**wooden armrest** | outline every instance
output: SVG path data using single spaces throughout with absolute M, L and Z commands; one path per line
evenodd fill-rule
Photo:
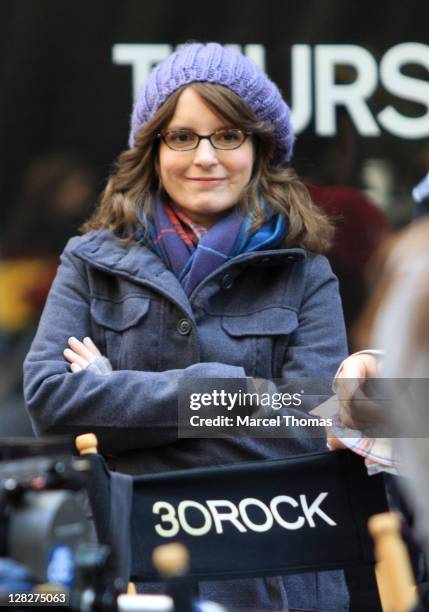
M 92 433 L 84 434 L 77 436 L 75 443 L 77 449 L 81 455 L 88 454 L 98 454 L 98 441 L 96 435 Z
M 157 546 L 154 550 L 152 556 L 153 563 L 160 575 L 165 578 L 176 576 L 184 576 L 188 571 L 190 562 L 188 549 L 182 544 L 178 542 Z
M 92 433 L 78 435 L 75 440 L 75 445 L 80 454 L 80 455 L 91 454 L 98 454 L 98 441 L 96 435 Z M 137 593 L 135 584 L 132 582 L 128 582 L 127 595 L 136 595 Z
M 413 608 L 417 602 L 416 590 L 413 585 L 414 579 L 407 551 L 401 536 L 401 529 L 400 518 L 392 511 L 372 516 L 368 522 L 368 529 L 374 540 L 375 545 L 376 569 L 376 576 L 383 612 L 407 612 Z

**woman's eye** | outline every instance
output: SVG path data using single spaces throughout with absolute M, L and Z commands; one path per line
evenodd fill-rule
M 220 136 L 224 141 L 231 142 L 235 142 L 240 140 L 241 136 L 240 132 L 231 130 L 230 131 L 226 131 L 221 133 Z
M 170 133 L 169 135 L 169 139 L 171 142 L 182 143 L 186 143 L 191 141 L 195 138 L 194 137 L 192 133 L 181 132 L 178 132 L 174 133 Z

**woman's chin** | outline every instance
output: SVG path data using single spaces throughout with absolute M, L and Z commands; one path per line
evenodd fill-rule
M 231 209 L 235 204 L 226 203 L 206 199 L 208 200 L 201 200 L 188 207 L 188 210 L 196 213 L 194 214 L 213 215 L 220 215 Z

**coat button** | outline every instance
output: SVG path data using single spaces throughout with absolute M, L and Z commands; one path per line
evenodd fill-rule
M 183 335 L 187 335 L 191 332 L 192 328 L 192 324 L 191 323 L 188 319 L 184 318 L 180 319 L 177 325 L 177 330 L 179 334 Z
M 233 277 L 229 274 L 225 274 L 222 279 L 221 282 L 222 287 L 225 289 L 230 289 L 233 285 L 234 281 Z

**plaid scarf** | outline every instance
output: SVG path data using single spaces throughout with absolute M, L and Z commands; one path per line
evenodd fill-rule
M 234 208 L 209 229 L 197 225 L 186 215 L 175 207 L 158 201 L 155 208 L 154 220 L 149 222 L 146 244 L 159 255 L 169 269 L 173 271 L 189 297 L 197 285 L 225 262 L 242 253 L 273 249 L 279 246 L 287 233 L 287 225 L 284 217 L 269 210 L 267 206 L 263 205 L 267 221 L 255 232 L 248 234 L 253 220 L 251 215 L 246 216 Z

